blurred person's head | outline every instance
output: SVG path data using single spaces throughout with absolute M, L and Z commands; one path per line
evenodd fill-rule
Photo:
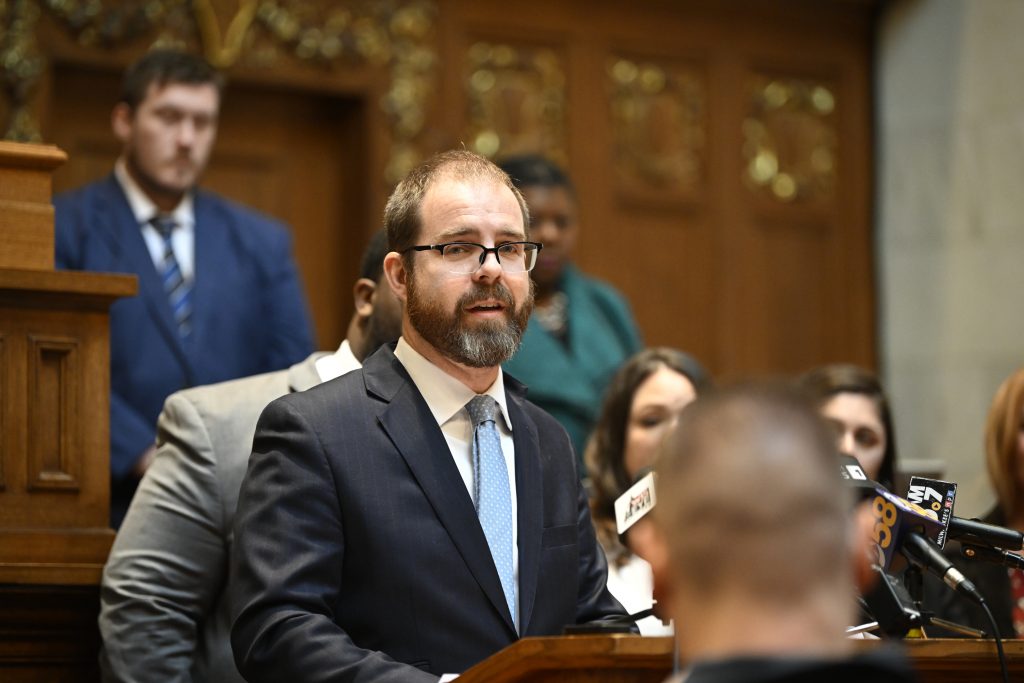
M 658 447 L 676 422 L 683 409 L 711 384 L 705 369 L 692 356 L 671 348 L 658 347 L 641 351 L 629 359 L 615 374 L 606 392 L 599 417 L 586 447 L 585 458 L 592 489 L 591 505 L 600 540 L 613 559 L 623 561 L 629 557 L 618 544 L 615 528 L 614 501 L 626 491 L 643 472 L 653 466 Z
M 383 276 L 383 259 L 388 252 L 386 232 L 380 229 L 371 238 L 362 256 L 359 276 L 353 287 L 355 311 L 349 325 L 347 336 L 353 355 L 361 362 L 381 345 L 398 339 L 401 334 L 402 314 L 402 305 L 391 289 L 386 277 Z
M 524 155 L 507 158 L 499 164 L 519 189 L 529 206 L 531 238 L 544 244 L 532 276 L 537 285 L 539 296 L 555 289 L 566 265 L 572 261 L 578 230 L 578 207 L 575 189 L 569 177 L 559 166 L 539 155 Z
M 128 172 L 146 195 L 163 211 L 172 211 L 186 193 L 194 187 L 207 165 L 216 137 L 223 79 L 220 73 L 200 57 L 172 50 L 153 50 L 128 68 L 124 76 L 120 98 L 113 110 L 111 122 L 114 134 L 122 144 L 122 155 Z
M 887 488 L 891 488 L 894 484 L 896 456 L 896 440 L 889 402 L 878 378 L 867 370 L 849 364 L 832 364 L 811 370 L 800 378 L 799 383 L 817 405 L 821 413 L 833 427 L 840 451 L 857 458 L 867 475 Z
M 868 532 L 854 527 L 850 492 L 841 486 L 834 435 L 804 394 L 792 388 L 773 385 L 751 385 L 705 395 L 688 407 L 662 449 L 656 467 L 657 504 L 652 514 L 659 541 L 651 561 L 659 597 L 669 603 L 683 660 L 719 658 L 740 654 L 763 655 L 796 654 L 813 655 L 840 654 L 848 647 L 844 631 L 855 615 L 855 576 L 866 575 Z
M 1018 519 L 1024 515 L 1024 367 L 1016 371 L 1004 380 L 996 392 L 990 407 L 986 424 L 985 441 L 986 463 L 989 477 L 996 494 L 1000 509 L 1008 516 Z

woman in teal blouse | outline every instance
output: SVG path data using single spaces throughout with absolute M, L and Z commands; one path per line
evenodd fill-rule
M 519 351 L 505 366 L 505 370 L 529 386 L 529 399 L 549 412 L 567 429 L 581 463 L 580 468 L 583 477 L 582 453 L 587 438 L 595 422 L 605 390 L 612 376 L 625 360 L 642 347 L 641 339 L 627 302 L 620 293 L 608 284 L 584 274 L 572 265 L 572 255 L 578 232 L 578 207 L 573 183 L 560 168 L 542 156 L 531 155 L 510 158 L 500 164 L 523 194 L 530 211 L 530 238 L 545 244 L 532 275 L 535 285 L 536 304 Z

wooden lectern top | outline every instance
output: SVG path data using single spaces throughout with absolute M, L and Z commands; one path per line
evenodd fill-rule
M 523 681 L 534 683 L 647 683 L 659 683 L 669 676 L 672 668 L 673 642 L 669 637 L 654 638 L 631 635 L 587 635 L 522 639 L 468 670 L 458 679 L 459 683 L 509 683 Z M 993 640 L 951 639 L 902 640 L 922 683 L 972 683 L 1001 680 L 995 644 Z M 1024 681 L 1024 640 L 1007 640 L 1004 645 L 1011 680 Z M 893 641 L 857 640 L 856 649 L 864 651 Z
M 673 639 L 669 637 L 644 637 L 633 635 L 616 634 L 612 635 L 587 635 L 522 639 L 465 672 L 458 679 L 459 683 L 498 683 L 520 681 L 535 683 L 605 682 L 610 683 L 661 683 L 670 673 L 673 649 Z

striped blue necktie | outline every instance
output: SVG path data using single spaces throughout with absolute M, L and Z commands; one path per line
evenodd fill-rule
M 191 331 L 191 285 L 184 278 L 172 247 L 171 236 L 177 224 L 172 216 L 164 215 L 158 215 L 152 219 L 151 223 L 163 239 L 163 254 L 157 268 L 170 304 L 180 337 L 184 340 L 188 338 Z
M 500 579 L 513 624 L 517 623 L 516 610 L 517 604 L 513 570 L 512 510 L 508 471 L 495 421 L 499 407 L 494 399 L 485 395 L 477 395 L 465 406 L 475 427 L 472 454 L 474 474 L 474 498 L 478 516 Z

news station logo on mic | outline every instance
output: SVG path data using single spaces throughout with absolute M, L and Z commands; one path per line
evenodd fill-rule
M 907 499 L 911 502 L 935 513 L 943 526 L 933 540 L 941 547 L 944 547 L 953 512 L 957 488 L 956 483 L 913 476 L 910 481 Z
M 899 549 L 903 546 L 903 536 L 914 531 L 934 541 L 943 527 L 936 512 L 922 507 L 897 496 L 879 487 L 871 504 L 875 518 L 874 539 L 879 549 L 879 564 L 888 572 L 900 555 Z
M 642 518 L 656 505 L 656 499 L 653 473 L 649 473 L 640 479 L 615 501 L 615 508 L 617 527 L 617 531 L 620 535 Z

